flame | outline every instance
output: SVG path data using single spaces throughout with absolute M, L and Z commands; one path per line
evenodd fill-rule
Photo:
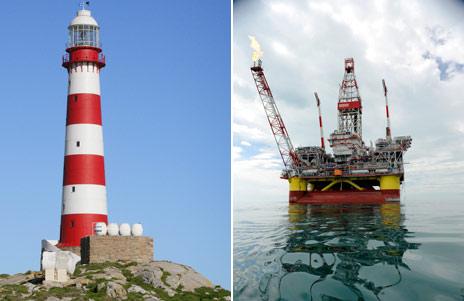
M 250 40 L 250 46 L 253 50 L 252 59 L 254 62 L 259 60 L 263 55 L 263 52 L 260 45 L 254 36 L 248 36 Z

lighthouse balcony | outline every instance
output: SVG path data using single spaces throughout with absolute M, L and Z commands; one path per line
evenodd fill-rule
M 89 49 L 80 49 L 72 52 L 64 54 L 62 58 L 62 66 L 66 68 L 75 63 L 95 63 L 98 67 L 103 68 L 106 64 L 106 60 L 104 54 L 97 52 L 91 48 Z

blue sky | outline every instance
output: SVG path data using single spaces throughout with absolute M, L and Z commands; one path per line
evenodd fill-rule
M 102 103 L 109 216 L 111 222 L 143 222 L 146 234 L 155 238 L 155 257 L 190 265 L 216 283 L 230 289 L 230 3 L 226 1 L 147 1 L 92 1 L 90 9 L 101 27 L 101 36 L 107 64 L 101 75 Z M 67 85 L 67 73 L 60 65 L 67 38 L 67 26 L 78 8 L 78 1 L 22 1 L 3 2 L 0 23 L 3 40 L 0 52 L 3 62 L 0 72 L 1 89 L 0 128 L 1 137 L 0 160 L 0 225 L 2 237 L 0 252 L 0 273 L 14 273 L 39 268 L 40 242 L 41 238 L 58 239 L 59 231 Z

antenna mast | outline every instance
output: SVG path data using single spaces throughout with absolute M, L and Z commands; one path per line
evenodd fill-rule
M 386 108 L 387 127 L 386 128 L 386 137 L 387 141 L 391 142 L 392 141 L 391 132 L 390 122 L 389 111 L 388 100 L 387 93 L 387 89 L 386 84 L 384 79 L 382 79 L 382 81 L 384 92 Z
M 321 143 L 321 147 L 325 152 L 325 146 L 323 130 L 323 126 L 321 112 L 320 104 L 320 100 L 318 96 L 317 92 L 314 92 L 315 97 L 316 99 L 318 111 L 319 118 L 320 134 Z

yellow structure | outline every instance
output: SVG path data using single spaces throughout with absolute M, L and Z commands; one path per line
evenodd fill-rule
M 289 188 L 291 192 L 294 191 L 307 191 L 307 188 L 308 184 L 307 180 L 297 177 L 291 177 L 293 178 L 289 178 Z
M 321 191 L 326 191 L 336 184 L 341 183 L 346 183 L 354 187 L 355 188 L 360 191 L 361 191 L 365 189 L 356 184 L 352 181 L 348 179 L 343 179 L 345 180 L 334 180 L 329 184 L 322 189 Z
M 399 190 L 400 188 L 400 177 L 396 175 L 386 175 L 380 177 L 380 189 L 383 190 Z

